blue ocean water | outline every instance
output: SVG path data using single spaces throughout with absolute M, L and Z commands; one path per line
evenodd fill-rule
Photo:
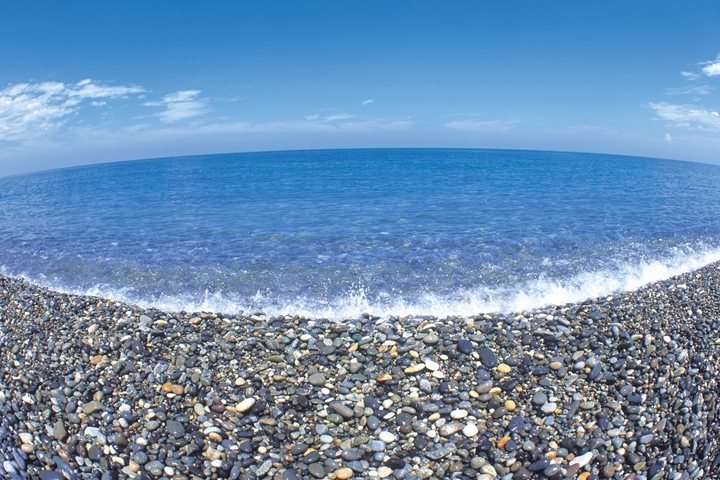
M 304 151 L 231 154 L 147 160 L 79 167 L 0 179 L 0 271 L 62 291 L 92 294 L 170 310 L 295 314 L 333 318 L 355 317 L 365 312 L 380 315 L 467 315 L 496 311 L 513 311 L 607 295 L 702 266 L 720 258 L 720 166 L 622 156 L 526 151 L 426 149 Z

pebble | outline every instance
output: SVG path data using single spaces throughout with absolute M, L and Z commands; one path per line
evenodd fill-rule
M 239 403 L 235 407 L 237 411 L 241 413 L 245 413 L 251 409 L 255 404 L 256 402 L 255 398 L 250 397 L 243 400 Z
M 545 393 L 543 392 L 537 392 L 533 395 L 532 399 L 532 403 L 538 405 L 543 405 L 547 403 L 547 397 Z
M 334 472 L 336 478 L 340 480 L 346 480 L 353 477 L 354 473 L 353 472 L 350 468 L 345 467 L 339 469 Z
M 570 478 L 698 479 L 720 467 L 714 419 L 720 418 L 717 351 L 720 271 L 711 265 L 699 272 L 623 294 L 575 304 L 551 306 L 531 312 L 481 314 L 471 317 L 407 317 L 384 319 L 367 316 L 335 322 L 292 315 L 276 317 L 195 312 L 167 313 L 98 298 L 55 293 L 0 275 L 0 352 L 0 463 L 2 469 L 31 478 L 80 478 L 101 470 L 103 480 L 166 478 L 241 478 L 246 474 L 278 480 L 313 478 L 473 478 L 477 479 Z
M 473 423 L 468 423 L 462 430 L 463 434 L 467 437 L 472 437 L 476 436 L 479 432 L 477 425 Z

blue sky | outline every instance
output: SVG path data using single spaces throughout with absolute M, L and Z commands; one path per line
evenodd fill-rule
M 380 147 L 450 147 L 536 149 L 614 153 L 720 163 L 720 2 L 707 0 L 681 3 L 668 1 L 544 2 L 533 1 L 193 2 L 5 2 L 0 9 L 0 175 L 73 165 L 142 158 L 256 150 Z

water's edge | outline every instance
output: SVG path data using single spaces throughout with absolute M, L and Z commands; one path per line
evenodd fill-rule
M 628 297 L 657 285 L 671 282 L 678 277 L 707 269 L 720 269 L 720 249 L 715 249 L 668 265 L 657 261 L 642 264 L 634 269 L 628 267 L 620 278 L 613 278 L 612 271 L 600 278 L 586 278 L 583 284 L 588 287 L 592 285 L 601 288 L 601 292 L 593 296 L 584 295 L 585 290 L 580 287 L 570 288 L 560 285 L 540 293 L 543 303 L 537 304 L 537 295 L 519 292 L 514 299 L 514 305 L 508 302 L 496 303 L 488 302 L 489 308 L 472 309 L 476 302 L 468 301 L 465 309 L 459 312 L 443 312 L 431 301 L 427 310 L 414 306 L 396 312 L 373 308 L 364 302 L 354 302 L 339 311 L 328 307 L 327 312 L 314 313 L 300 307 L 294 310 L 290 307 L 280 311 L 267 311 L 263 309 L 238 309 L 236 305 L 214 296 L 199 304 L 188 304 L 177 307 L 177 302 L 160 301 L 148 302 L 125 298 L 121 291 L 119 295 L 108 294 L 98 287 L 83 292 L 70 289 L 55 288 L 22 276 L 13 276 L 0 271 L 0 277 L 22 282 L 48 292 L 87 298 L 99 298 L 124 304 L 135 309 L 159 311 L 169 313 L 182 312 L 209 313 L 233 315 L 248 315 L 260 313 L 269 317 L 293 316 L 312 319 L 329 319 L 335 321 L 350 320 L 370 316 L 375 318 L 424 317 L 430 318 L 473 317 L 489 314 L 510 314 L 518 312 L 534 312 L 549 307 L 577 304 L 595 303 L 612 298 Z M 369 308 L 356 308 L 364 306 Z

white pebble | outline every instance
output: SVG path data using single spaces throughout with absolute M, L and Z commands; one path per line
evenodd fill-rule
M 591 460 L 592 460 L 593 456 L 592 452 L 588 452 L 580 456 L 574 458 L 570 463 L 571 467 L 573 465 L 577 465 L 581 468 L 588 464 Z
M 256 401 L 253 397 L 249 397 L 237 404 L 236 409 L 238 411 L 242 413 L 244 413 L 251 409 L 254 405 L 255 405 Z
M 424 362 L 426 368 L 434 372 L 435 371 L 439 370 L 440 366 L 439 364 L 431 360 L 427 359 Z
M 462 431 L 465 436 L 468 437 L 473 437 L 478 434 L 479 431 L 477 425 L 473 423 L 469 423 L 464 427 Z
M 377 473 L 380 478 L 386 478 L 393 474 L 393 472 L 391 468 L 384 466 L 382 466 L 378 468 Z
M 381 431 L 378 436 L 379 439 L 387 444 L 394 442 L 396 438 L 395 435 L 387 431 Z
M 450 415 L 454 419 L 461 419 L 467 416 L 468 414 L 467 410 L 461 409 L 457 409 L 452 411 Z

